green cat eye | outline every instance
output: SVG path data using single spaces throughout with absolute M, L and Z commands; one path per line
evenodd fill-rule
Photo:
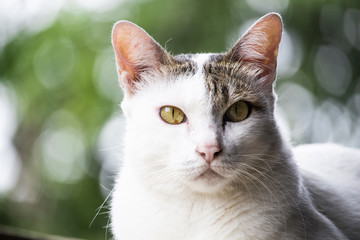
M 228 110 L 226 111 L 225 116 L 225 120 L 227 121 L 234 122 L 238 122 L 243 120 L 247 118 L 250 112 L 249 106 L 246 102 L 242 101 L 239 101 L 230 106 Z
M 176 107 L 170 106 L 164 106 L 160 108 L 160 117 L 166 122 L 170 124 L 179 124 L 183 122 L 184 122 L 185 118 L 185 113 L 184 115 L 183 111 Z

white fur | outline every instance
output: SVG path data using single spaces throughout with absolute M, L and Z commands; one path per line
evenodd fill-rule
M 326 144 L 314 144 L 302 145 L 294 148 L 295 159 L 297 162 L 300 169 L 305 173 L 315 176 L 328 184 L 333 188 L 330 190 L 338 192 L 341 196 L 346 196 L 347 200 L 358 204 L 360 200 L 360 184 L 353 184 L 359 182 L 360 174 L 360 150 L 346 147 L 330 143 Z
M 180 79 L 146 79 L 146 83 L 135 96 L 127 95 L 121 105 L 127 120 L 124 155 L 124 164 L 118 177 L 113 195 L 111 214 L 111 227 L 116 240 L 233 240 L 253 240 L 302 239 L 295 234 L 312 228 L 306 226 L 302 214 L 306 214 L 317 221 L 323 221 L 318 225 L 325 232 L 316 234 L 321 238 L 309 236 L 305 239 L 328 239 L 326 233 L 335 237 L 330 239 L 346 239 L 335 227 L 332 223 L 314 209 L 308 197 L 306 190 L 302 190 L 301 180 L 297 179 L 298 173 L 292 161 L 291 152 L 285 142 L 276 136 L 277 129 L 274 120 L 259 119 L 255 112 L 250 120 L 246 120 L 239 124 L 229 124 L 219 137 L 219 125 L 211 116 L 211 107 L 201 67 L 209 55 L 199 54 L 196 59 L 200 70 L 192 77 L 185 76 Z M 331 145 L 296 148 L 295 152 L 300 168 L 309 175 L 316 176 L 332 183 L 343 194 L 342 188 L 351 186 L 359 175 L 359 171 L 352 168 L 359 165 L 359 151 L 346 149 Z M 207 164 L 195 151 L 197 145 L 206 142 L 218 141 L 220 137 L 223 142 L 223 151 L 225 155 L 241 157 L 242 162 L 249 164 L 251 171 L 254 167 L 251 162 L 262 163 L 266 156 L 270 165 L 268 171 L 272 171 L 273 167 L 282 168 L 286 170 L 275 174 L 265 182 L 250 180 L 242 191 L 233 191 L 230 183 L 239 173 L 225 164 L 225 160 L 214 161 L 213 167 L 224 177 L 198 178 L 207 168 Z M 176 106 L 186 114 L 188 122 L 177 125 L 166 124 L 159 116 L 159 109 L 166 105 Z M 293 213 L 299 217 L 294 219 L 294 232 L 286 232 L 285 214 Z M 346 173 L 339 181 L 334 178 L 341 169 Z M 345 158 L 350 159 L 351 168 L 340 160 Z M 277 149 L 268 149 L 272 142 L 278 143 Z M 330 166 L 325 160 L 331 158 L 336 166 Z M 304 211 L 300 212 L 298 202 L 303 202 Z M 282 235 L 274 235 L 275 231 L 283 228 Z
M 126 143 L 124 164 L 116 184 L 112 203 L 112 229 L 115 237 L 120 240 L 133 239 L 173 240 L 178 239 L 210 240 L 231 239 L 259 239 L 267 239 L 267 230 L 274 228 L 278 221 L 264 216 L 265 211 L 278 220 L 279 215 L 272 207 L 264 205 L 260 207 L 254 204 L 248 194 L 224 195 L 220 197 L 212 193 L 217 193 L 216 189 L 222 189 L 227 183 L 229 179 L 219 178 L 212 181 L 193 180 L 207 169 L 207 164 L 195 151 L 196 146 L 200 143 L 216 141 L 217 133 L 211 115 L 211 108 L 206 92 L 203 73 L 199 70 L 195 76 L 170 81 L 158 79 L 140 90 L 136 97 L 131 96 L 124 99 L 122 107 L 127 119 Z M 170 125 L 161 120 L 159 116 L 159 108 L 165 105 L 171 105 L 180 108 L 187 116 L 189 124 Z M 228 139 L 223 140 L 230 142 L 245 135 L 249 126 L 244 126 L 236 131 L 229 131 Z M 208 55 L 202 54 L 196 58 L 200 69 Z M 225 205 L 223 199 L 229 198 Z

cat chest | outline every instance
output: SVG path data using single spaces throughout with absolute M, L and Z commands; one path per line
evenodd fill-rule
M 125 192 L 114 197 L 113 201 L 117 202 L 116 207 L 113 205 L 113 230 L 117 232 L 117 236 L 124 236 L 120 239 L 177 240 L 201 240 L 205 239 L 209 240 L 234 239 L 244 240 L 251 239 L 268 239 L 264 230 L 274 229 L 273 225 L 274 221 L 270 221 L 264 211 L 257 208 L 250 203 L 243 205 L 233 202 L 207 201 L 203 199 L 197 201 L 192 199 L 179 201 L 169 198 L 165 198 L 144 192 L 143 193 L 137 192 Z

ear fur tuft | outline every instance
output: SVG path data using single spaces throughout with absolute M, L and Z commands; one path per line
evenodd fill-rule
M 264 72 L 270 72 L 274 73 L 276 69 L 278 52 L 279 46 L 281 39 L 283 26 L 281 16 L 276 13 L 269 13 L 261 18 L 252 25 L 248 30 L 238 41 L 229 52 L 225 56 L 226 60 L 233 61 L 254 63 L 263 68 Z M 275 77 L 274 76 L 272 80 L 273 82 Z
M 135 83 L 141 80 L 141 73 L 148 71 L 155 70 L 162 64 L 166 63 L 171 57 L 154 39 L 141 28 L 135 24 L 128 21 L 119 21 L 114 25 L 112 35 L 112 43 L 115 53 L 120 84 L 126 93 L 133 94 L 136 89 Z

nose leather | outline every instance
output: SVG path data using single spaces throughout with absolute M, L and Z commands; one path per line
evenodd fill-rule
M 221 146 L 220 148 L 219 144 L 204 144 L 202 145 L 198 145 L 196 148 L 196 152 L 210 165 L 221 151 Z

